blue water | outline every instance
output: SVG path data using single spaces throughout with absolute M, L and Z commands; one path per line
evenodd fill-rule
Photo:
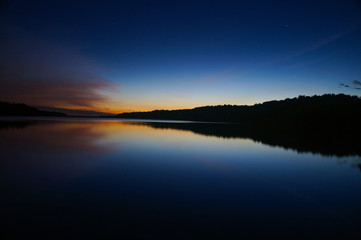
M 359 156 L 336 156 L 306 151 L 301 154 L 294 149 L 286 149 L 281 146 L 272 146 L 247 138 L 230 137 L 202 134 L 189 130 L 187 126 L 190 122 L 173 122 L 177 127 L 158 128 L 141 122 L 99 119 L 33 119 L 29 122 L 22 119 L 22 123 L 4 125 L 0 130 L 1 195 L 0 204 L 1 227 L 4 234 L 11 233 L 12 237 L 33 236 L 49 238 L 89 237 L 108 238 L 133 238 L 202 239 L 212 237 L 223 239 L 255 238 L 286 239 L 361 239 L 361 173 L 359 167 L 361 160 Z M 203 123 L 198 123 L 201 129 Z

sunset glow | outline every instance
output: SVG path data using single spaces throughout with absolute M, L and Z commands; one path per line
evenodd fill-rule
M 25 103 L 30 105 L 114 113 L 160 109 L 177 109 L 192 108 L 205 105 L 232 104 L 253 104 L 275 99 L 329 93 L 359 95 L 361 91 L 355 87 L 343 87 L 361 79 L 360 49 L 361 29 L 361 6 L 358 1 L 345 1 L 299 1 L 282 3 L 245 1 L 182 1 L 178 3 L 171 1 L 124 1 L 99 4 L 80 1 L 72 2 L 68 1 L 50 2 L 9 1 L 2 5 L 2 16 L 0 20 L 0 100 Z

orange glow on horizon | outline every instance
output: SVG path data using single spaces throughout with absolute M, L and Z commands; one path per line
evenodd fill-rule
M 93 111 L 102 113 L 117 114 L 125 113 L 130 112 L 146 112 L 156 110 L 173 110 L 188 109 L 192 109 L 197 107 L 229 104 L 234 105 L 251 105 L 255 104 L 251 102 L 247 103 L 214 103 L 210 102 L 205 104 L 205 100 L 200 103 L 196 103 L 192 104 L 188 103 L 187 104 L 175 103 L 162 104 L 154 102 L 136 103 L 128 101 L 132 103 L 119 102 L 111 100 L 106 100 L 98 103 L 87 107 L 81 107 L 73 105 L 67 104 L 56 105 L 51 107 L 61 108 L 78 111 Z

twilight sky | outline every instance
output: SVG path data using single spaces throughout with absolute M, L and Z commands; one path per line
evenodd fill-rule
M 240 1 L 171 1 L 136 1 L 106 1 L 36 1 L 0 1 L 0 100 L 22 102 L 31 105 L 90 110 L 117 113 L 124 111 L 189 108 L 204 105 L 229 104 L 252 104 L 269 100 L 308 95 L 331 93 L 343 93 L 360 96 L 361 66 L 361 0 L 277 1 Z

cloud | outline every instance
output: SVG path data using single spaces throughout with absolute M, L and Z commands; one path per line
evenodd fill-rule
M 284 61 L 288 61 L 294 58 L 298 57 L 307 53 L 309 53 L 319 49 L 326 45 L 335 41 L 343 37 L 344 36 L 349 34 L 354 31 L 359 29 L 360 27 L 360 25 L 354 25 L 343 31 L 333 35 L 329 36 L 302 49 L 290 55 L 286 56 L 283 60 Z
M 352 80 L 352 86 L 342 83 L 339 84 L 339 88 L 346 87 L 344 88 L 349 88 L 359 90 L 361 90 L 361 87 L 358 86 L 361 86 L 361 81 L 356 80 Z
M 339 83 L 339 87 L 344 87 L 349 88 L 349 85 L 341 83 L 340 85 Z
M 355 80 L 354 80 L 351 82 L 355 85 L 361 86 L 361 81 Z
M 88 108 L 92 108 L 95 103 L 103 102 L 107 100 L 107 97 L 101 94 L 97 93 L 97 90 L 110 87 L 110 83 L 105 79 L 98 77 L 91 80 L 84 78 L 74 79 L 62 78 L 55 76 L 52 78 L 26 78 L 28 79 L 20 78 L 12 79 L 6 78 L 8 82 L 1 82 L 1 87 L 0 94 L 2 98 L 13 101 L 19 102 L 23 102 L 34 105 L 60 106 Z M 4 80 L 3 76 L 0 77 Z
M 59 107 L 63 107 L 77 109 L 98 110 L 97 106 L 106 104 L 110 99 L 103 93 L 107 91 L 114 91 L 120 88 L 120 84 L 109 81 L 97 73 L 99 67 L 94 62 L 71 49 L 55 44 L 50 43 L 29 35 L 23 33 L 16 35 L 10 32 L 0 41 L 0 76 L 0 100 L 16 102 L 21 102 L 32 105 Z
M 225 81 L 226 81 L 226 76 L 231 73 L 231 69 L 229 69 L 219 72 L 208 75 L 195 81 L 194 83 L 198 85 L 206 85 L 220 82 Z
M 269 60 L 259 63 L 247 68 L 247 70 L 243 70 L 242 73 L 247 73 L 255 71 L 259 71 L 259 68 L 268 66 L 272 66 L 281 63 L 286 63 L 296 58 L 301 56 L 315 51 L 343 37 L 360 28 L 360 25 L 356 25 L 336 34 L 331 35 L 303 48 L 296 51 L 288 55 L 273 59 Z M 244 66 L 244 62 L 234 67 L 223 72 L 216 73 L 200 80 L 195 83 L 200 84 L 207 84 L 220 81 L 224 81 L 217 77 L 221 77 L 225 73 L 230 73 L 234 70 Z M 289 66 L 289 68 L 297 68 L 313 64 L 324 60 L 329 58 L 333 55 L 331 54 L 325 56 L 305 62 Z

